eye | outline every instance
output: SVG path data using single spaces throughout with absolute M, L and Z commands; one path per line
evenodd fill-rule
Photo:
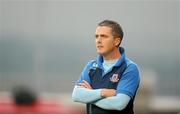
M 108 36 L 104 34 L 102 34 L 101 37 L 103 38 L 107 38 Z
M 95 35 L 95 38 L 98 38 L 99 35 Z

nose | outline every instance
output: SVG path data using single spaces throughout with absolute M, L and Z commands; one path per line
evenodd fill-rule
M 102 40 L 100 37 L 96 37 L 96 43 L 99 44 L 103 41 Z

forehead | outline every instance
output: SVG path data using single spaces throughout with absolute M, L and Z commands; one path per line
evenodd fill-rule
M 112 32 L 112 31 L 111 27 L 105 26 L 97 26 L 96 30 L 96 34 L 111 34 Z

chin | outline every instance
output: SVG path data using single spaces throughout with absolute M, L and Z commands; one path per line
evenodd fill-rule
M 97 49 L 97 53 L 101 55 L 104 55 L 106 52 L 105 51 L 101 49 L 102 50 Z
M 101 51 L 97 50 L 97 53 L 99 54 L 103 53 Z
M 104 55 L 104 52 L 100 51 L 97 51 L 98 54 L 103 55 Z

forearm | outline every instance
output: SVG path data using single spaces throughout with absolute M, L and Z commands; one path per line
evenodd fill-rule
M 123 110 L 128 104 L 131 98 L 127 95 L 125 94 L 117 94 L 116 96 L 108 97 L 105 98 L 97 101 L 97 102 L 94 103 L 95 105 L 101 108 L 111 110 Z
M 76 85 L 74 88 L 72 95 L 72 97 L 73 101 L 78 102 L 85 103 L 89 103 L 95 101 L 99 99 L 101 99 L 101 89 L 94 89 L 94 90 L 81 87 Z

